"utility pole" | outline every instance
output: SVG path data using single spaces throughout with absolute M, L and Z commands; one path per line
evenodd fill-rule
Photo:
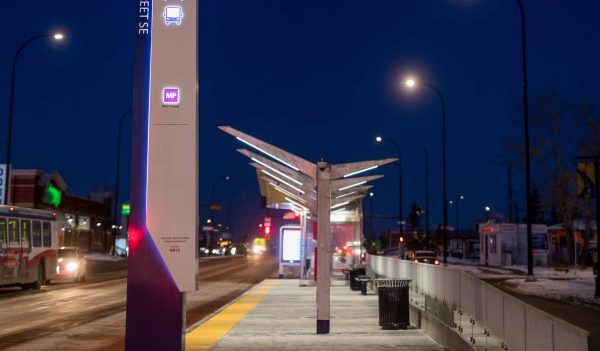
M 508 177 L 507 185 L 508 187 L 508 212 L 507 210 L 508 216 L 508 222 L 511 223 L 513 222 L 512 212 L 513 206 L 513 198 L 512 177 L 512 171 L 510 166 L 507 167 Z
M 599 232 L 600 214 L 600 168 L 599 164 L 600 160 L 600 156 L 579 156 L 574 159 L 593 160 L 594 170 L 594 194 L 596 202 L 595 206 L 596 228 L 596 239 L 597 243 L 596 248 L 596 255 L 597 259 L 595 263 L 596 265 L 595 290 L 594 297 L 600 297 L 600 244 L 598 239 L 600 238 Z M 575 257 L 578 255 L 575 251 Z

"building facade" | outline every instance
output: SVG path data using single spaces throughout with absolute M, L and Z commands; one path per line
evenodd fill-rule
M 64 222 L 63 234 L 59 239 L 59 245 L 64 246 L 78 246 L 83 252 L 97 252 L 104 253 L 109 251 L 114 242 L 111 217 L 112 193 L 102 191 L 90 194 L 88 198 L 68 193 L 68 185 L 58 172 L 48 173 L 41 170 L 29 169 L 24 170 L 14 169 L 11 173 L 10 189 L 8 197 L 8 204 L 16 206 L 55 211 L 57 219 Z

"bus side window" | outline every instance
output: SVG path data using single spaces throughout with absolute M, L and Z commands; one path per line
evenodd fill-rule
M 8 238 L 6 228 L 6 219 L 4 218 L 0 218 L 0 248 L 5 248 L 9 245 L 7 245 Z
M 15 247 L 19 245 L 20 241 L 19 227 L 18 220 L 13 218 L 9 218 L 8 221 L 8 230 L 9 242 L 12 244 L 10 245 Z
M 28 220 L 21 220 L 21 247 L 27 249 L 31 250 L 30 244 L 31 224 L 32 223 Z
M 46 247 L 51 247 L 52 245 L 51 226 L 49 222 L 43 222 L 42 226 L 43 246 Z
M 42 245 L 42 240 L 41 223 L 38 221 L 33 221 L 32 224 L 32 242 L 34 247 L 41 247 Z

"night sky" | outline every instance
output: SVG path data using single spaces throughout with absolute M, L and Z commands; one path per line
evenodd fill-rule
M 216 198 L 226 206 L 232 193 L 245 192 L 232 200 L 237 231 L 250 232 L 260 220 L 258 189 L 255 173 L 245 157 L 234 151 L 241 145 L 215 127 L 227 124 L 315 162 L 321 158 L 336 163 L 396 156 L 396 150 L 389 144 L 375 144 L 374 137 L 379 134 L 395 139 L 404 149 L 405 214 L 413 200 L 423 205 L 423 145 L 429 149 L 431 228 L 441 221 L 441 142 L 440 105 L 434 93 L 424 87 L 411 92 L 398 87 L 398 80 L 411 75 L 434 84 L 441 90 L 447 103 L 448 163 L 448 197 L 466 196 L 461 205 L 461 222 L 465 228 L 481 217 L 485 204 L 505 214 L 507 205 L 506 169 L 497 162 L 505 138 L 522 135 L 520 19 L 516 1 L 470 0 L 393 0 L 369 2 L 352 0 L 200 0 L 199 94 L 200 102 L 200 203 L 208 203 L 214 178 L 229 175 L 232 181 L 219 183 Z M 102 185 L 113 190 L 117 127 L 120 116 L 131 107 L 136 16 L 134 1 L 39 1 L 5 3 L 2 13 L 9 16 L 1 22 L 0 83 L 0 161 L 4 160 L 11 63 L 18 46 L 33 35 L 61 30 L 69 37 L 64 42 L 38 41 L 28 46 L 18 60 L 13 155 L 13 167 L 60 171 L 73 193 L 84 195 Z M 600 63 L 600 3 L 596 1 L 524 1 L 527 19 L 528 61 L 531 98 L 554 92 L 574 103 L 599 102 Z M 397 167 L 387 166 L 379 170 L 387 177 L 375 182 L 373 203 L 377 214 L 396 214 Z M 122 201 L 127 199 L 130 120 L 125 125 Z M 523 174 L 517 173 L 514 180 L 518 201 L 523 208 Z M 376 227 L 395 227 L 394 222 L 378 221 Z M 449 208 L 449 224 L 454 225 L 454 208 Z

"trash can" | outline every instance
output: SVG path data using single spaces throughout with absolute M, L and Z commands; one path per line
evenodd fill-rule
M 366 274 L 366 266 L 363 264 L 355 264 L 357 265 L 353 265 L 349 266 L 349 273 L 350 289 L 354 291 L 362 290 L 361 289 L 361 283 L 355 279 L 357 276 Z
M 374 279 L 375 283 L 378 289 L 379 309 L 379 324 L 382 328 L 387 330 L 392 329 L 407 329 L 410 323 L 409 316 L 409 293 L 408 286 L 412 279 Z

